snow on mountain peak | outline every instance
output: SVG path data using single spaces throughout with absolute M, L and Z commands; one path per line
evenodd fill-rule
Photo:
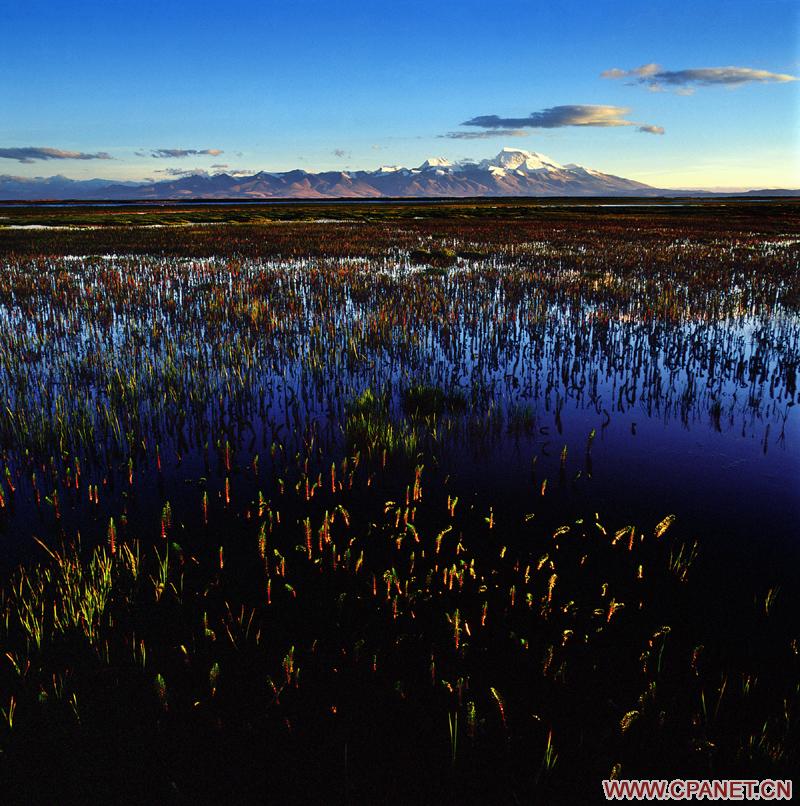
M 497 177 L 509 172 L 519 171 L 526 173 L 539 170 L 556 171 L 564 171 L 565 167 L 546 155 L 517 148 L 505 147 L 493 158 L 484 160 L 477 164 L 466 160 L 456 164 L 443 157 L 431 157 L 427 159 L 417 168 L 411 171 L 434 170 L 439 173 L 457 172 L 469 167 L 476 167 L 488 171 Z M 400 166 L 383 166 L 374 173 L 381 175 L 396 171 L 403 170 Z
M 569 163 L 564 167 L 572 171 L 582 172 L 588 175 L 596 177 L 602 177 L 606 175 L 596 170 L 579 164 L 573 163 Z
M 453 163 L 445 158 L 439 157 L 433 157 L 425 160 L 419 167 L 420 171 L 429 168 L 441 168 L 452 167 Z
M 55 177 L 44 179 L 18 179 L 0 176 L 0 198 L 34 200 L 43 198 L 118 199 L 215 198 L 395 197 L 490 196 L 544 196 L 659 195 L 661 191 L 638 182 L 571 163 L 563 166 L 543 154 L 506 146 L 493 158 L 480 161 L 466 159 L 454 164 L 442 157 L 427 159 L 418 169 L 386 164 L 374 171 L 310 173 L 299 169 L 287 171 L 260 171 L 252 175 L 241 171 L 205 176 L 190 176 L 158 182 L 150 180 L 134 183 L 109 184 L 110 180 L 71 180 Z
M 543 169 L 552 170 L 563 170 L 564 166 L 558 163 L 551 158 L 543 154 L 505 146 L 496 157 L 490 160 L 484 160 L 480 166 L 486 168 L 497 167 L 509 170 L 521 170 L 530 171 Z
M 405 171 L 406 170 L 403 166 L 397 165 L 383 165 L 376 171 L 374 173 L 379 176 L 385 176 L 387 175 Z

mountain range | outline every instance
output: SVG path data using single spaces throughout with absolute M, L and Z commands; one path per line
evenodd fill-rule
M 454 163 L 442 158 L 429 158 L 416 168 L 391 165 L 372 171 L 332 171 L 312 173 L 297 169 L 285 172 L 260 172 L 245 176 L 222 173 L 190 173 L 179 178 L 154 182 L 114 182 L 102 179 L 74 180 L 61 176 L 29 178 L 0 175 L 0 200 L 78 200 L 269 199 L 394 198 L 401 197 L 426 198 L 488 196 L 645 196 L 682 195 L 684 191 L 659 189 L 642 183 L 574 164 L 563 165 L 542 154 L 514 148 L 504 148 L 493 158 L 475 162 Z M 770 195 L 796 195 L 797 191 L 750 191 Z M 701 191 L 685 191 L 693 195 L 711 195 Z

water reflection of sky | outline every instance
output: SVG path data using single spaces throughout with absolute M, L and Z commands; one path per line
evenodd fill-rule
M 702 538 L 711 553 L 740 565 L 755 561 L 779 564 L 799 555 L 795 529 L 800 513 L 800 424 L 795 410 L 800 316 L 750 281 L 735 276 L 728 287 L 699 293 L 687 286 L 603 273 L 584 286 L 579 271 L 535 274 L 523 261 L 491 260 L 485 275 L 465 263 L 444 278 L 421 275 L 401 254 L 378 260 L 245 261 L 234 275 L 222 260 L 189 261 L 111 256 L 56 264 L 36 300 L 37 318 L 21 300 L 0 307 L 7 347 L 25 356 L 13 372 L 0 373 L 0 393 L 10 409 L 44 405 L 50 417 L 70 417 L 72 405 L 100 419 L 109 402 L 107 373 L 137 374 L 145 391 L 137 404 L 136 419 L 159 432 L 165 471 L 160 479 L 138 457 L 135 506 L 121 486 L 105 495 L 103 513 L 92 512 L 96 532 L 101 535 L 109 514 L 124 506 L 143 531 L 157 525 L 161 499 L 196 510 L 196 479 L 216 490 L 223 475 L 203 458 L 201 444 L 231 438 L 239 463 L 245 467 L 256 451 L 265 456 L 273 439 L 286 440 L 288 453 L 300 446 L 302 426 L 316 421 L 324 446 L 320 469 L 343 456 L 345 403 L 368 386 L 390 392 L 392 416 L 402 418 L 401 391 L 411 383 L 424 382 L 448 389 L 460 388 L 470 402 L 464 414 L 445 415 L 439 448 L 429 467 L 475 504 L 510 514 L 533 511 L 544 524 L 556 525 L 595 511 L 616 527 L 630 522 L 648 528 L 670 512 L 687 538 Z M 207 432 L 193 434 L 191 417 L 177 441 L 172 437 L 160 384 L 171 372 L 174 388 L 195 387 Z M 21 494 L 0 527 L 20 545 L 48 528 L 46 519 Z M 131 276 L 138 278 L 137 302 L 108 311 L 99 290 L 110 281 L 123 289 Z M 65 313 L 58 300 L 57 276 L 70 271 L 83 307 Z M 264 302 L 280 320 L 261 331 L 245 319 Z M 68 405 L 57 414 L 53 406 L 66 376 L 73 379 Z M 87 505 L 77 501 L 64 522 L 77 528 L 87 516 Z M 395 317 L 391 327 L 375 335 L 377 307 Z M 356 278 L 327 285 L 325 272 L 356 272 Z M 391 306 L 405 294 L 418 305 L 404 314 Z M 267 466 L 248 492 L 275 482 Z M 12 445 L 6 447 L 6 465 L 25 464 Z M 251 368 L 239 375 L 236 358 L 246 348 Z M 108 476 L 124 473 L 119 456 L 105 469 Z M 419 305 L 429 296 L 435 316 Z M 121 455 L 131 449 L 120 434 Z M 237 406 L 247 424 L 235 423 Z

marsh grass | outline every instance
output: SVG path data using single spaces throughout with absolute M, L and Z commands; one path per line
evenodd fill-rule
M 446 269 L 455 265 L 457 261 L 457 255 L 455 250 L 447 248 L 437 249 L 414 249 L 409 254 L 409 260 L 412 264 L 424 266 L 424 272 L 429 275 L 436 276 L 446 276 Z
M 0 765 L 18 794 L 34 731 L 49 731 L 35 745 L 49 754 L 65 736 L 83 749 L 51 773 L 87 763 L 86 752 L 114 760 L 100 778 L 115 787 L 129 765 L 107 748 L 105 704 L 126 693 L 117 715 L 167 763 L 164 729 L 191 748 L 191 765 L 172 757 L 157 784 L 195 798 L 249 769 L 261 744 L 248 746 L 259 735 L 283 773 L 253 778 L 289 795 L 311 761 L 327 773 L 300 791 L 324 793 L 339 769 L 338 756 L 317 755 L 313 734 L 347 744 L 349 789 L 370 792 L 374 753 L 407 754 L 416 727 L 437 715 L 449 730 L 416 738 L 427 775 L 399 785 L 397 800 L 448 790 L 467 800 L 487 794 L 493 764 L 509 764 L 501 790 L 510 794 L 584 793 L 572 771 L 586 768 L 585 743 L 592 745 L 591 771 L 599 775 L 616 766 L 633 774 L 652 768 L 655 749 L 678 742 L 695 749 L 697 767 L 723 772 L 741 764 L 778 776 L 796 762 L 796 674 L 784 666 L 762 667 L 756 654 L 727 666 L 723 656 L 696 649 L 696 638 L 682 615 L 704 588 L 670 515 L 633 542 L 612 537 L 631 528 L 607 529 L 591 518 L 564 525 L 551 537 L 529 522 L 519 523 L 531 547 L 497 550 L 483 517 L 442 500 L 442 490 L 430 489 L 420 466 L 408 480 L 408 505 L 387 501 L 382 518 L 351 507 L 347 498 L 367 492 L 375 471 L 363 466 L 350 493 L 334 485 L 320 523 L 314 506 L 299 489 L 295 511 L 306 511 L 307 544 L 292 552 L 296 526 L 285 520 L 272 526 L 267 512 L 229 543 L 231 563 L 220 564 L 213 549 L 190 556 L 179 546 L 157 544 L 143 554 L 136 541 L 86 550 L 77 545 L 54 550 L 42 546 L 40 560 L 19 570 L 3 591 L 0 636 L 6 649 Z M 774 645 L 769 633 L 782 623 L 782 601 L 772 589 L 752 606 L 760 632 L 749 637 L 767 657 L 790 648 Z M 223 769 L 212 762 L 222 741 L 244 742 Z M 55 781 L 47 773 L 25 791 L 44 794 Z M 427 646 L 423 659 L 397 649 L 421 641 Z M 363 394 L 357 404 L 361 413 L 383 403 Z M 392 726 L 362 714 L 368 700 L 368 714 L 384 708 Z M 540 765 L 522 764 L 534 747 Z M 381 756 L 384 770 L 403 762 Z M 277 562 L 263 565 L 271 545 Z M 668 754 L 657 769 L 671 770 Z M 649 569 L 645 586 L 638 571 Z M 250 548 L 233 550 L 243 539 Z
M 346 404 L 345 413 L 344 433 L 348 450 L 362 450 L 372 457 L 380 456 L 384 451 L 393 455 L 401 455 L 412 458 L 417 454 L 420 444 L 416 428 L 404 419 L 394 420 L 391 415 L 389 399 L 377 396 L 369 387 L 356 398 Z
M 23 563 L 0 582 L 0 776 L 5 804 L 70 801 L 187 803 L 245 801 L 254 792 L 285 802 L 593 802 L 602 777 L 784 777 L 798 767 L 798 650 L 793 588 L 774 580 L 751 581 L 716 601 L 727 581 L 704 560 L 705 524 L 682 521 L 677 503 L 654 496 L 641 519 L 628 512 L 633 493 L 624 483 L 611 493 L 613 518 L 569 498 L 568 477 L 580 494 L 607 464 L 606 431 L 627 414 L 723 434 L 739 429 L 770 448 L 795 403 L 800 329 L 790 306 L 798 281 L 788 208 L 746 205 L 733 235 L 711 213 L 563 211 L 546 204 L 475 204 L 436 206 L 336 207 L 361 226 L 316 224 L 320 208 L 148 210 L 142 220 L 182 223 L 168 230 L 129 227 L 139 211 L 116 211 L 92 231 L 0 232 L 6 250 L 0 275 L 0 532 L 6 552 L 27 547 Z M 103 219 L 98 210 L 20 212 L 20 216 L 75 222 Z M 589 413 L 598 428 L 569 435 L 575 410 Z M 525 478 L 491 470 L 507 463 Z

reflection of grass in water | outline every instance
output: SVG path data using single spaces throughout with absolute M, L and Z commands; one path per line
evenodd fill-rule
M 438 416 L 445 412 L 456 413 L 461 413 L 465 411 L 467 403 L 464 393 L 459 389 L 454 389 L 446 391 L 436 386 L 424 384 L 417 384 L 405 389 L 402 398 L 403 408 L 407 414 L 413 417 L 429 417 L 433 415 Z
M 532 433 L 535 426 L 535 416 L 533 410 L 530 405 L 514 404 L 509 409 L 507 415 L 507 426 L 509 434 L 519 436 Z
M 718 430 L 746 405 L 765 412 L 767 397 L 795 402 L 796 320 L 780 332 L 768 318 L 785 261 L 763 246 L 744 270 L 712 242 L 674 250 L 671 241 L 614 236 L 586 243 L 585 226 L 545 242 L 540 229 L 462 226 L 449 239 L 421 237 L 418 228 L 248 227 L 243 226 L 83 233 L 0 233 L 0 241 L 40 254 L 129 248 L 165 257 L 8 260 L 0 277 L 0 310 L 10 317 L 0 352 L 0 385 L 14 396 L 0 408 L 0 530 L 24 536 L 31 525 L 67 540 L 78 531 L 107 542 L 92 554 L 64 550 L 10 578 L 0 600 L 0 781 L 6 758 L 60 760 L 42 747 L 105 745 L 105 734 L 175 736 L 185 750 L 165 771 L 184 787 L 213 773 L 214 764 L 182 763 L 196 737 L 207 736 L 215 754 L 241 733 L 249 747 L 263 729 L 278 770 L 286 757 L 300 769 L 315 750 L 302 736 L 348 737 L 320 762 L 338 773 L 338 758 L 362 759 L 353 736 L 361 729 L 389 760 L 402 744 L 447 761 L 444 716 L 449 718 L 451 784 L 467 788 L 470 772 L 499 766 L 518 773 L 513 800 L 548 794 L 523 790 L 565 784 L 596 750 L 596 777 L 621 768 L 629 774 L 667 747 L 717 773 L 736 762 L 774 774 L 796 760 L 797 705 L 795 646 L 782 615 L 788 590 L 753 590 L 757 617 L 735 622 L 748 656 L 730 661 L 698 604 L 715 578 L 693 579 L 697 542 L 667 536 L 671 515 L 649 532 L 603 527 L 595 516 L 548 529 L 529 499 L 477 510 L 461 483 L 439 472 L 437 463 L 511 435 L 544 434 L 576 398 L 602 418 L 644 403 L 657 415 L 702 406 Z M 168 503 L 164 490 L 149 501 L 148 480 L 170 482 L 176 473 L 198 486 Z M 406 717 L 416 732 L 376 728 L 363 714 L 380 710 Z M 339 438 L 319 424 L 322 411 L 339 412 L 348 455 L 338 465 Z M 735 344 L 747 311 L 758 311 L 753 347 L 741 355 Z M 435 264 L 452 260 L 445 243 L 476 264 L 451 273 Z M 131 503 L 151 514 L 151 529 L 127 523 Z M 423 454 L 403 493 L 397 470 Z M 158 551 L 129 552 L 137 536 L 159 542 Z M 312 207 L 275 209 L 275 216 L 323 215 Z M 748 401 L 731 399 L 726 383 L 753 388 Z M 419 245 L 421 271 L 407 272 L 406 256 Z M 260 264 L 240 255 L 304 256 Z M 183 251 L 216 258 L 190 262 L 165 256 Z M 176 214 L 147 213 L 150 223 L 184 220 Z M 362 763 L 366 778 L 383 778 L 386 768 Z M 415 730 L 429 714 L 437 730 L 423 737 Z M 529 488 L 536 501 L 547 492 L 547 477 Z M 579 446 L 561 450 L 561 474 Z M 620 376 L 611 400 L 602 381 Z M 331 255 L 353 255 L 360 260 L 329 262 Z M 591 472 L 592 429 L 584 450 Z M 146 221 L 114 214 L 105 222 Z M 126 717 L 107 719 L 109 702 Z M 485 476 L 483 495 L 501 483 Z M 374 215 L 408 215 L 398 206 Z M 365 391 L 342 401 L 342 389 Z

